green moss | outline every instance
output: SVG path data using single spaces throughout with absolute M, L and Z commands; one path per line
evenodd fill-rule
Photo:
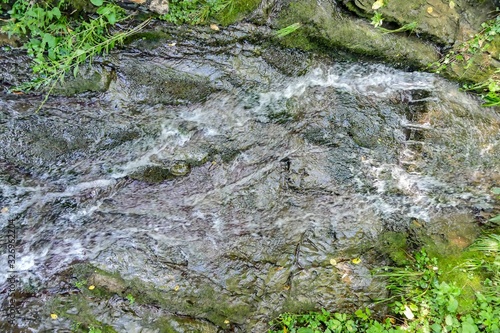
M 251 306 L 244 304 L 238 304 L 229 306 L 226 302 L 220 303 L 212 308 L 208 308 L 207 319 L 208 320 L 220 327 L 228 327 L 227 322 L 232 323 L 243 323 L 249 318 L 252 311 Z
M 444 239 L 438 240 L 434 237 L 428 237 L 424 248 L 430 257 L 436 257 L 440 274 L 439 279 L 441 282 L 445 282 L 449 284 L 458 286 L 461 290 L 461 294 L 457 299 L 459 302 L 459 308 L 460 312 L 469 312 L 473 310 L 476 292 L 481 291 L 483 287 L 482 284 L 486 277 L 479 271 L 473 271 L 466 269 L 465 263 L 469 260 L 480 260 L 484 258 L 484 254 L 476 251 L 468 251 L 449 241 Z
M 177 333 L 182 332 L 205 333 L 215 333 L 221 331 L 216 327 L 208 322 L 196 319 L 184 317 L 163 317 L 156 320 L 154 326 L 158 331 L 160 333 Z
M 279 39 L 279 41 L 284 47 L 295 48 L 306 51 L 310 51 L 315 50 L 320 48 L 319 45 L 309 39 L 306 32 L 302 31 L 297 31 L 297 32 Z
M 86 92 L 105 92 L 108 88 L 112 78 L 111 72 L 102 69 L 98 70 L 88 67 L 82 67 L 78 76 L 63 82 L 59 82 L 53 87 L 52 92 L 53 95 L 57 95 L 70 96 Z M 44 89 L 48 90 L 49 88 Z
M 475 303 L 475 293 L 482 290 L 482 282 L 486 277 L 483 273 L 466 269 L 466 262 L 471 259 L 479 260 L 484 259 L 484 254 L 476 251 L 468 251 L 468 247 L 479 234 L 477 226 L 471 221 L 471 217 L 466 214 L 458 214 L 435 220 L 429 223 L 440 233 L 432 230 L 427 226 L 414 222 L 407 232 L 386 232 L 380 236 L 378 244 L 378 251 L 390 258 L 399 267 L 410 265 L 411 255 L 420 249 L 424 249 L 428 256 L 437 259 L 437 266 L 440 272 L 439 280 L 450 285 L 455 285 L 463 291 L 458 298 L 461 313 L 472 311 Z
M 466 270 L 465 264 L 468 259 L 479 259 L 485 256 L 481 253 L 468 251 L 467 248 L 479 235 L 479 231 L 477 227 L 470 216 L 466 214 L 457 214 L 434 220 L 430 222 L 428 226 L 421 225 L 416 223 L 409 229 L 408 236 L 405 240 L 401 235 L 392 235 L 388 233 L 392 242 L 385 251 L 398 265 L 402 265 L 404 261 L 398 262 L 392 258 L 402 258 L 401 250 L 397 250 L 398 247 L 407 253 L 413 252 L 417 249 L 424 249 L 430 258 L 437 258 L 437 266 L 440 272 L 439 280 L 450 285 L 455 285 L 461 288 L 462 292 L 458 299 L 461 312 L 467 312 L 472 310 L 475 302 L 475 293 L 482 289 L 481 283 L 486 277 L 477 271 Z
M 188 162 L 183 161 L 174 163 L 169 166 L 162 166 L 154 165 L 145 167 L 139 171 L 134 173 L 130 175 L 130 178 L 151 183 L 157 183 L 162 182 L 167 180 L 171 180 L 177 177 L 181 177 L 186 175 L 190 173 L 191 169 L 191 166 Z
M 206 157 L 196 163 L 197 166 L 201 165 L 209 161 L 216 161 L 220 160 L 224 163 L 229 163 L 235 159 L 242 151 L 233 147 L 229 145 L 223 145 L 217 148 L 208 145 L 204 147 L 206 149 L 207 153 Z
M 400 232 L 386 232 L 380 236 L 379 241 L 378 250 L 386 255 L 397 265 L 403 266 L 408 263 L 408 258 L 407 253 L 408 249 L 407 244 L 407 234 Z
M 369 15 L 367 13 L 363 11 L 352 2 L 349 1 L 345 3 L 347 9 L 355 13 L 357 16 L 362 17 L 367 17 L 368 19 Z
M 154 326 L 158 331 L 160 333 L 177 333 L 177 332 L 171 325 L 168 319 L 166 318 L 159 318 L 159 319 L 155 321 Z
M 103 323 L 96 319 L 94 304 L 83 294 L 74 294 L 76 295 L 64 296 L 57 296 L 49 301 L 47 308 L 48 312 L 41 315 L 49 319 L 50 314 L 55 314 L 59 317 L 69 319 L 74 323 L 72 332 L 88 332 L 90 327 L 98 328 L 104 333 L 118 333 L 112 326 Z
M 212 1 L 204 0 L 174 0 L 170 2 L 170 9 L 167 14 L 160 16 L 160 19 L 168 21 L 177 24 L 205 24 L 209 21 L 214 20 L 223 25 L 228 25 L 240 20 L 257 8 L 262 0 L 216 0 Z
M 313 2 L 305 1 L 295 2 L 290 4 L 288 8 L 281 13 L 277 21 L 277 29 L 281 29 L 296 23 L 304 23 L 307 17 L 311 17 L 315 15 L 316 7 Z M 308 30 L 310 28 L 306 25 L 303 26 L 291 34 L 277 40 L 285 47 L 300 49 L 306 51 L 317 49 L 318 45 L 311 41 L 309 37 L 310 33 Z
M 58 301 L 51 306 L 53 313 L 64 313 L 71 308 L 76 308 L 78 315 L 66 315 L 69 319 L 81 323 L 86 327 L 92 326 L 103 327 L 92 315 L 92 307 L 89 303 L 87 297 L 97 300 L 102 299 L 106 300 L 117 294 L 124 298 L 129 294 L 133 295 L 136 304 L 141 305 L 157 306 L 170 312 L 181 313 L 191 317 L 184 323 L 186 327 L 190 327 L 189 323 L 193 320 L 201 327 L 200 332 L 206 332 L 211 331 L 208 324 L 195 318 L 205 319 L 221 327 L 228 327 L 227 321 L 234 323 L 243 323 L 254 309 L 250 305 L 240 301 L 231 299 L 227 296 L 207 285 L 200 284 L 194 292 L 189 285 L 178 288 L 161 289 L 151 284 L 146 283 L 139 279 L 135 279 L 126 281 L 117 274 L 101 270 L 89 264 L 76 264 L 71 270 L 71 275 L 78 281 L 86 281 L 85 285 L 81 287 L 81 293 Z M 175 332 L 169 323 L 163 331 L 168 332 Z M 179 318 L 174 316 L 166 321 L 173 321 L 178 322 Z M 93 290 L 87 289 L 91 285 L 95 285 Z M 190 292 L 193 297 L 189 300 Z
M 75 285 L 80 289 L 83 295 L 107 299 L 117 294 L 123 297 L 125 296 L 124 292 L 126 288 L 126 282 L 117 274 L 111 273 L 97 268 L 90 264 L 77 264 L 72 267 L 71 270 Z M 93 290 L 89 290 L 90 286 L 94 286 Z
M 452 256 L 441 256 L 437 257 L 439 266 L 443 271 L 439 279 L 450 284 L 454 284 L 462 290 L 461 294 L 457 299 L 459 302 L 459 312 L 469 312 L 474 309 L 476 292 L 481 291 L 483 287 L 482 283 L 485 278 L 479 271 L 468 271 L 463 266 L 466 259 L 476 259 L 485 256 L 476 252 L 477 253 L 463 253 L 462 255 Z
M 403 66 L 426 67 L 428 63 L 438 60 L 438 54 L 433 46 L 427 44 L 415 37 L 395 34 L 387 35 L 375 29 L 365 20 L 349 18 L 342 18 L 333 6 L 325 4 L 319 6 L 316 1 L 297 1 L 291 3 L 286 9 L 281 12 L 277 20 L 277 28 L 283 28 L 295 23 L 301 23 L 301 28 L 281 40 L 282 44 L 288 47 L 294 47 L 306 50 L 314 49 L 329 52 L 333 49 L 337 51 L 341 50 L 350 52 L 361 58 L 367 57 L 371 59 L 376 58 L 382 59 L 396 65 Z

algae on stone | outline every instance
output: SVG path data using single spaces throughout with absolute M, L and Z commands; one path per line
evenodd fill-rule
M 400 66 L 414 66 L 422 68 L 439 59 L 438 51 L 432 45 L 413 36 L 395 35 L 388 35 L 379 31 L 369 24 L 366 20 L 343 17 L 339 14 L 337 9 L 330 2 L 322 1 L 295 1 L 280 13 L 277 19 L 278 26 L 283 27 L 299 21 L 303 26 L 296 34 L 284 39 L 285 45 L 309 50 L 321 47 L 331 51 L 341 49 L 363 56 L 379 58 Z

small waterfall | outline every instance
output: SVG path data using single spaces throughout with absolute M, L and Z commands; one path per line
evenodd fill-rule
M 292 279 L 295 299 L 321 300 L 324 307 L 340 307 L 372 281 L 360 271 L 351 286 L 329 277 L 328 258 L 363 251 L 385 230 L 403 230 L 413 221 L 426 224 L 445 213 L 492 207 L 486 190 L 498 177 L 500 153 L 499 115 L 444 80 L 428 73 L 409 73 L 376 64 L 356 63 L 316 64 L 302 77 L 287 77 L 255 57 L 256 73 L 242 68 L 236 75 L 250 77 L 238 87 L 231 82 L 235 75 L 225 60 L 202 72 L 211 72 L 218 87 L 230 87 L 212 92 L 204 102 L 165 105 L 153 99 L 151 104 L 136 100 L 116 106 L 112 89 L 100 97 L 52 97 L 41 114 L 32 114 L 23 99 L 0 101 L 2 107 L 0 200 L 3 209 L 0 224 L 4 235 L 10 223 L 16 230 L 15 271 L 20 280 L 17 287 L 58 294 L 58 276 L 76 262 L 86 262 L 128 280 L 138 279 L 163 291 L 182 285 L 169 311 L 195 316 L 180 305 L 196 296 L 206 305 L 212 298 L 205 293 L 207 288 L 218 294 L 229 306 L 244 305 L 253 325 L 283 305 L 281 296 Z M 55 324 L 27 320 L 40 306 L 29 297 L 16 324 L 38 330 L 53 329 Z M 133 86 L 134 76 L 118 75 L 117 87 Z M 1 290 L 7 290 L 10 270 L 0 271 Z M 165 59 L 157 66 L 174 68 L 171 60 Z M 192 59 L 184 59 L 178 68 L 188 68 Z M 5 247 L 0 256 L 4 264 L 9 260 Z M 140 60 L 123 55 L 127 63 Z M 7 293 L 2 293 L 1 303 L 8 302 Z M 256 78 L 270 84 L 254 84 Z M 368 290 L 360 301 L 370 298 Z

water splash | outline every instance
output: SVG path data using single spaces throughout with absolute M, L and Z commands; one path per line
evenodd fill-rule
M 1 203 L 10 210 L 1 216 L 2 230 L 10 221 L 16 224 L 18 235 L 16 269 L 21 271 L 22 284 L 50 284 L 50 278 L 76 261 L 86 260 L 106 270 L 117 271 L 125 278 L 138 278 L 158 286 L 171 285 L 177 279 L 187 279 L 195 292 L 201 276 L 218 288 L 243 272 L 257 281 L 246 287 L 252 293 L 269 272 L 268 263 L 291 270 L 318 269 L 328 257 L 373 241 L 386 228 L 403 229 L 414 219 L 427 224 L 445 210 L 468 209 L 478 203 L 487 204 L 488 198 L 481 195 L 499 165 L 498 114 L 480 109 L 478 102 L 465 94 L 456 92 L 456 87 L 430 74 L 404 72 L 379 65 L 342 63 L 333 66 L 319 65 L 301 77 L 289 78 L 276 74 L 268 92 L 261 87 L 214 93 L 206 102 L 188 106 L 136 106 L 146 116 L 126 118 L 115 114 L 101 123 L 88 122 L 86 126 L 102 126 L 101 131 L 128 129 L 123 122 L 131 122 L 145 135 L 108 146 L 105 135 L 95 140 L 95 150 L 78 147 L 68 155 L 61 154 L 46 166 L 56 170 L 46 176 L 18 174 L 0 180 Z M 154 184 L 132 180 L 131 176 L 142 168 L 176 161 L 189 161 L 192 170 L 186 175 Z M 16 116 L 10 119 L 4 137 L 18 132 L 18 140 L 32 140 L 22 134 L 26 119 Z M 7 163 L 22 165 L 25 161 L 13 157 Z M 7 109 L 16 114 L 17 104 L 10 101 Z M 1 272 L 0 284 L 4 285 L 8 274 Z M 68 99 L 67 108 L 80 101 Z M 5 263 L 8 255 L 4 251 L 0 258 Z M 235 258 L 244 263 L 234 268 Z M 221 292 L 236 298 L 239 293 Z M 296 258 L 300 245 L 304 254 Z

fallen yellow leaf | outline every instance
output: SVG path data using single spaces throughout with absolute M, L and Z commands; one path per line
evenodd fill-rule
M 285 290 L 289 290 L 290 288 L 290 286 L 288 285 L 286 285 L 282 288 Z
M 361 261 L 361 259 L 359 258 L 354 258 L 353 260 L 352 258 L 352 263 L 355 264 L 359 264 Z
M 218 31 L 220 30 L 218 26 L 215 24 L 210 24 L 210 29 L 215 30 L 213 31 Z
M 174 287 L 174 291 L 178 291 L 180 289 L 179 285 L 177 285 Z
M 431 14 L 433 12 L 433 8 L 432 7 L 428 7 L 427 9 L 427 13 Z
M 224 322 L 225 324 L 229 324 L 230 322 L 230 321 L 226 319 Z
M 455 7 L 455 2 L 451 0 L 450 0 L 449 5 L 450 9 L 454 9 Z
M 376 10 L 384 6 L 384 0 L 378 0 L 372 5 L 372 9 L 375 10 Z
M 1 209 L 1 213 L 6 213 L 10 210 L 9 209 L 8 207 L 4 207 Z
M 90 290 L 94 290 L 95 288 L 95 286 L 93 285 L 91 285 L 87 288 Z
M 334 259 L 330 259 L 330 263 L 332 266 L 336 266 L 337 265 L 337 261 Z
M 51 316 L 50 317 L 54 320 L 58 319 L 58 315 L 53 313 L 49 315 Z

